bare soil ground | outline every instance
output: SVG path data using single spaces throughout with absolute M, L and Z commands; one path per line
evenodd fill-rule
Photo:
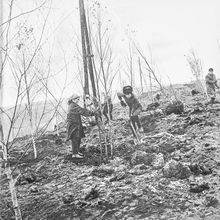
M 85 156 L 84 160 L 72 160 L 70 156 L 71 149 L 65 142 L 65 132 L 59 138 L 52 132 L 37 140 L 37 147 L 39 155 L 38 159 L 34 160 L 31 145 L 27 151 L 24 142 L 26 141 L 21 139 L 14 147 L 10 157 L 14 177 L 20 175 L 16 184 L 17 193 L 23 219 L 37 220 L 44 219 L 58 220 L 75 219 L 160 219 L 188 219 L 195 220 L 199 219 L 214 220 L 220 219 L 220 123 L 220 104 L 206 105 L 203 96 L 192 97 L 185 92 L 181 92 L 181 98 L 185 104 L 185 112 L 180 115 L 171 114 L 167 116 L 154 111 L 143 113 L 142 121 L 145 132 L 143 136 L 144 143 L 135 145 L 127 122 L 123 115 L 124 110 L 120 107 L 116 108 L 114 113 L 115 121 L 113 121 L 114 145 L 114 159 L 101 158 L 97 127 L 93 127 L 88 131 L 82 147 Z M 0 204 L 0 218 L 6 220 L 14 219 L 13 212 L 7 180 L 1 180 L 2 188 Z M 164 108 L 167 101 L 165 99 L 159 108 Z M 25 156 L 20 156 L 26 151 Z

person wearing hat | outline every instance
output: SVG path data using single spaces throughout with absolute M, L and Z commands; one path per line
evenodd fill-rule
M 218 86 L 215 74 L 213 72 L 213 68 L 209 68 L 209 71 L 205 78 L 206 84 L 207 92 L 211 99 L 210 102 L 210 104 L 214 104 L 215 103 L 216 93 L 216 89 L 217 87 L 219 90 L 219 86 Z
M 80 100 L 80 96 L 76 94 L 73 94 L 68 100 L 68 104 L 67 123 L 67 137 L 66 141 L 71 140 L 72 144 L 72 158 L 83 158 L 83 155 L 79 152 L 81 141 L 82 138 L 86 136 L 85 135 L 82 124 L 81 116 L 87 116 L 85 117 L 94 116 L 97 114 L 95 112 L 88 110 L 79 106 L 78 104 Z
M 124 87 L 123 88 L 123 93 L 117 93 L 117 95 L 120 101 L 121 105 L 121 106 L 126 107 L 128 104 L 129 110 L 129 116 L 132 124 L 135 130 L 137 130 L 137 128 L 139 132 L 143 132 L 143 128 L 141 124 L 139 119 L 139 115 L 142 111 L 142 106 L 138 100 L 134 95 L 133 92 L 133 88 L 130 86 L 126 86 Z M 135 135 L 132 129 L 134 137 Z M 124 102 L 123 100 L 124 98 Z

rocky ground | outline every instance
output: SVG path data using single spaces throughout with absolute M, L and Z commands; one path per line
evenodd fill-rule
M 180 98 L 185 104 L 185 113 L 165 115 L 158 108 L 163 110 L 167 102 L 165 99 L 156 110 L 143 112 L 142 121 L 145 133 L 142 135 L 143 143 L 135 145 L 128 123 L 124 117 L 124 111 L 121 107 L 117 107 L 114 113 L 115 119 L 112 123 L 112 129 L 114 144 L 114 154 L 113 158 L 100 157 L 99 134 L 96 126 L 87 130 L 87 136 L 82 145 L 82 150 L 86 157 L 82 160 L 72 160 L 69 155 L 72 149 L 65 142 L 65 132 L 58 137 L 52 132 L 45 135 L 37 140 L 38 158 L 34 160 L 31 146 L 25 146 L 25 138 L 18 140 L 11 153 L 10 159 L 14 177 L 17 177 L 16 188 L 23 219 L 55 219 L 59 220 L 66 219 L 155 219 L 170 219 L 184 219 L 195 220 L 199 219 L 214 220 L 220 219 L 220 183 L 219 179 L 220 171 L 220 104 L 210 105 L 205 104 L 206 100 L 200 95 L 192 97 L 182 88 Z M 3 179 L 0 206 L 0 218 L 6 220 L 14 219 L 13 211 L 7 181 Z M 105 148 L 110 152 L 109 147 L 102 146 L 102 154 L 105 155 Z

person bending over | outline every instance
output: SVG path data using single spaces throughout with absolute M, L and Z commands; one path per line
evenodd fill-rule
M 123 93 L 117 93 L 118 99 L 119 97 L 120 102 L 123 107 L 126 107 L 127 104 L 129 108 L 129 117 L 133 126 L 135 130 L 136 131 L 143 132 L 143 128 L 139 119 L 139 115 L 142 111 L 142 106 L 138 100 L 134 95 L 133 92 L 133 88 L 130 86 L 127 86 L 123 87 Z M 135 136 L 133 129 L 132 131 L 133 135 Z

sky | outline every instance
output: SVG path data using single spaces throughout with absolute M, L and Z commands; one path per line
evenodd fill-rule
M 191 75 L 185 59 L 184 55 L 188 54 L 191 48 L 194 48 L 203 62 L 204 70 L 205 73 L 209 67 L 213 67 L 217 75 L 220 73 L 219 57 L 219 48 L 217 42 L 220 35 L 220 22 L 218 10 L 220 5 L 220 1 L 212 0 L 211 1 L 203 0 L 141 0 L 137 1 L 115 0 L 110 1 L 105 1 L 109 8 L 113 13 L 117 19 L 117 24 L 119 29 L 123 29 L 127 25 L 136 32 L 136 40 L 140 43 L 141 47 L 146 49 L 150 46 L 153 56 L 161 70 L 162 74 L 169 74 L 174 82 L 178 82 L 187 81 Z
M 187 55 L 191 49 L 194 49 L 202 62 L 204 74 L 206 74 L 210 67 L 214 68 L 217 77 L 220 78 L 220 14 L 218 11 L 220 4 L 220 0 L 99 0 L 101 1 L 90 0 L 89 5 L 93 8 L 97 8 L 92 4 L 100 3 L 105 21 L 109 22 L 107 26 L 111 28 L 111 38 L 115 57 L 117 62 L 115 66 L 120 62 L 122 78 L 128 83 L 127 77 L 124 72 L 126 71 L 124 60 L 128 52 L 129 41 L 134 41 L 145 55 L 148 59 L 152 58 L 156 66 L 156 72 L 164 83 L 168 83 L 168 76 L 172 83 L 181 83 L 191 81 L 193 77 L 184 55 Z M 59 97 L 65 84 L 66 88 L 63 95 L 68 97 L 73 92 L 81 92 L 81 86 L 76 76 L 78 71 L 77 64 L 75 57 L 77 53 L 76 44 L 80 49 L 80 36 L 79 21 L 78 0 L 52 0 L 51 8 L 44 36 L 43 54 L 46 59 L 51 55 L 51 69 L 56 75 L 49 83 L 52 92 Z M 38 37 L 42 29 L 43 21 L 42 17 L 47 15 L 48 8 L 44 8 L 41 12 L 35 12 L 26 16 L 28 25 L 34 26 L 34 32 Z M 5 74 L 4 85 L 5 90 L 4 95 L 4 105 L 8 106 L 13 104 L 15 91 L 13 81 L 10 76 Z M 14 15 L 27 11 L 40 4 L 43 0 L 15 0 Z M 139 74 L 136 66 L 135 71 L 135 78 L 136 86 L 139 87 Z M 120 85 L 117 80 L 113 84 L 113 90 L 121 90 Z M 5 20 L 7 18 L 8 6 L 5 0 L 4 11 Z M 69 67 L 60 72 L 66 61 Z M 16 27 L 18 21 L 13 21 L 13 25 Z M 64 83 L 68 80 L 68 86 Z M 137 57 L 137 52 L 133 52 Z M 66 73 L 67 79 L 64 76 Z

